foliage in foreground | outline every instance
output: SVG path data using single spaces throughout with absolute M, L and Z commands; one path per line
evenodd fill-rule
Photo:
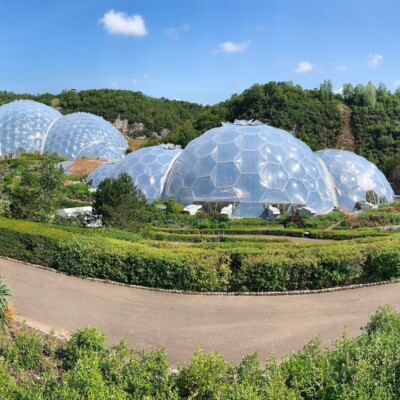
M 105 345 L 105 336 L 95 328 L 89 327 L 75 331 L 68 342 L 59 340 L 52 336 L 44 336 L 23 326 L 0 338 L 0 399 L 15 399 L 194 399 L 267 400 L 277 399 L 397 399 L 400 391 L 400 316 L 390 306 L 384 306 L 374 314 L 360 336 L 350 339 L 345 333 L 327 350 L 322 350 L 317 338 L 312 339 L 301 352 L 286 357 L 278 362 L 273 356 L 267 359 L 265 367 L 261 367 L 256 354 L 246 355 L 239 364 L 234 365 L 224 360 L 218 352 L 212 351 L 207 354 L 200 348 L 192 357 L 189 363 L 178 366 L 177 371 L 172 374 L 165 351 L 161 349 L 151 349 L 147 351 L 140 351 L 129 348 L 124 341 L 107 349 Z
M 11 309 L 9 300 L 11 293 L 10 289 L 0 277 L 0 331 L 5 333 L 10 326 L 12 322 L 12 317 L 13 315 Z
M 10 203 L 10 212 L 13 217 L 19 219 L 25 219 L 33 221 L 42 222 L 48 221 L 56 209 L 61 196 L 64 177 L 62 169 L 56 166 L 53 159 L 49 156 L 45 156 L 29 169 L 23 170 L 19 179 L 15 179 L 5 190 L 8 199 Z

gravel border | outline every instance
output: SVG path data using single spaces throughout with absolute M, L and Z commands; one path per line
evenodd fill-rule
M 61 271 L 56 270 L 56 269 L 11 258 L 10 257 L 0 256 L 0 259 L 8 260 L 22 264 L 31 266 L 53 272 L 86 280 L 121 286 L 144 290 L 169 293 L 189 295 L 212 296 L 277 296 L 300 295 L 327 293 L 346 290 L 350 290 L 368 287 L 386 285 L 400 283 L 400 278 L 387 281 L 383 281 L 360 284 L 356 284 L 322 289 L 305 290 L 285 291 L 238 292 L 203 292 L 189 291 L 174 289 L 153 288 L 139 285 L 129 284 L 97 278 L 69 275 Z

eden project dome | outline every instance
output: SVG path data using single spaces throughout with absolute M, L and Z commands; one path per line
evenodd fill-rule
M 51 123 L 55 120 L 61 117 L 61 113 L 49 106 L 34 101 L 26 100 L 18 100 L 5 104 L 0 107 L 0 156 L 4 156 L 10 154 L 15 154 L 19 151 L 33 152 L 41 150 L 43 139 Z
M 182 153 L 182 149 L 178 146 L 167 144 L 142 148 L 127 155 L 124 159 L 117 163 L 108 176 L 111 178 L 116 178 L 123 173 L 128 173 L 131 177 L 134 185 L 144 193 L 149 203 L 153 202 L 156 199 L 161 197 L 166 178 L 176 158 Z
M 108 177 L 115 166 L 115 164 L 111 163 L 107 163 L 101 165 L 92 171 L 87 177 L 86 181 L 91 187 L 96 188 L 104 179 Z
M 42 153 L 56 153 L 61 156 L 73 159 L 88 157 L 104 158 L 110 161 L 117 161 L 123 158 L 124 153 L 128 146 L 127 142 L 121 133 L 110 123 L 102 118 L 92 114 L 79 112 L 67 115 L 60 118 L 53 123 L 47 133 L 42 148 Z
M 177 201 L 186 205 L 194 203 L 235 203 L 234 216 L 262 216 L 266 205 L 274 205 L 285 211 L 290 205 L 311 207 L 319 214 L 331 211 L 336 205 L 335 193 L 327 170 L 307 145 L 288 132 L 258 122 L 236 121 L 234 124 L 225 123 L 220 127 L 212 129 L 190 142 L 176 160 L 169 175 L 164 194 L 164 198 L 175 197 Z
M 332 149 L 318 151 L 315 153 L 325 164 L 330 172 L 335 184 L 335 188 L 340 209 L 353 210 L 358 202 L 366 201 L 375 204 L 393 201 L 393 191 L 389 183 L 384 175 L 375 165 L 364 158 L 349 151 Z

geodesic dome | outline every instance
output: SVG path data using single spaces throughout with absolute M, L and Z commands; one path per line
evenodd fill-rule
M 144 193 L 149 203 L 161 197 L 166 178 L 174 161 L 182 151 L 180 147 L 169 144 L 163 145 L 153 146 L 140 149 L 129 154 L 122 160 L 118 162 L 107 177 L 116 178 L 123 173 L 129 174 L 132 178 L 133 184 Z
M 293 205 L 312 207 L 319 214 L 331 211 L 335 205 L 334 190 L 329 187 L 328 174 L 322 164 L 307 145 L 286 131 L 259 123 L 238 121 L 234 124 L 224 124 L 220 127 L 212 129 L 190 142 L 176 160 L 169 175 L 164 194 L 164 198 L 175 197 L 177 201 L 186 205 L 194 203 L 235 203 L 237 207 L 234 216 L 262 216 L 265 204 L 286 206 Z
M 389 183 L 384 175 L 375 165 L 364 158 L 349 151 L 332 149 L 318 151 L 315 153 L 325 164 L 329 171 L 335 183 L 335 188 L 340 209 L 353 210 L 357 202 L 363 201 L 367 201 L 374 204 L 377 204 L 393 200 L 393 191 Z
M 17 100 L 0 106 L 0 156 L 4 156 L 11 153 L 14 154 L 18 151 L 24 151 L 29 152 L 40 151 L 42 146 L 42 142 L 48 128 L 52 122 L 61 116 L 61 113 L 49 106 L 34 101 L 26 100 Z
M 60 156 L 67 157 L 71 159 L 83 158 L 88 156 L 108 159 L 110 161 L 116 161 L 122 158 L 124 153 L 128 146 L 127 142 L 119 131 L 111 124 L 102 118 L 88 113 L 74 113 L 61 117 L 53 123 L 47 133 L 43 143 L 42 152 L 52 153 L 56 153 Z
M 104 179 L 108 177 L 111 172 L 114 168 L 116 164 L 110 163 L 105 164 L 101 165 L 95 169 L 87 176 L 86 181 L 87 182 L 89 183 L 91 187 L 96 188 Z

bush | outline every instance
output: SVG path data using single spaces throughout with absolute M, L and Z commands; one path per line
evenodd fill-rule
M 11 325 L 13 321 L 13 314 L 12 310 L 10 306 L 9 300 L 11 293 L 10 289 L 4 282 L 0 277 L 0 331 L 6 332 Z
M 37 333 L 32 333 L 27 331 L 21 330 L 15 337 L 14 341 L 10 344 L 3 340 L 0 352 L 15 368 L 24 369 L 42 372 L 46 367 L 46 361 L 43 356 L 44 346 L 41 335 Z
M 179 366 L 176 372 L 172 373 L 164 350 L 154 349 L 147 351 L 139 351 L 129 348 L 123 341 L 107 350 L 104 346 L 105 336 L 94 328 L 87 328 L 73 332 L 70 341 L 58 341 L 55 350 L 48 354 L 43 350 L 49 337 L 23 329 L 1 338 L 0 377 L 0 399 L 7 399 L 51 400 L 66 399 L 141 399 L 170 400 L 187 399 L 224 399 L 239 400 L 284 399 L 397 399 L 400 388 L 400 316 L 391 306 L 383 306 L 372 317 L 359 337 L 350 339 L 345 332 L 327 349 L 321 349 L 319 338 L 313 338 L 300 352 L 284 356 L 279 362 L 273 357 L 268 358 L 265 367 L 261 367 L 257 354 L 246 355 L 238 365 L 229 364 L 217 351 L 211 351 L 207 354 L 200 349 L 194 353 L 189 362 Z M 64 369 L 64 348 L 73 349 L 76 360 L 68 369 Z M 46 365 L 46 369 L 33 367 L 35 362 L 39 365 Z M 24 344 L 36 351 L 22 349 Z M 29 361 L 20 359 L 27 353 Z
M 65 350 L 65 356 L 66 364 L 68 368 L 74 367 L 78 359 L 87 353 L 89 353 L 89 357 L 94 353 L 102 354 L 105 352 L 106 336 L 97 329 L 89 326 L 88 327 L 76 330 L 71 336 L 68 342 L 68 344 Z

